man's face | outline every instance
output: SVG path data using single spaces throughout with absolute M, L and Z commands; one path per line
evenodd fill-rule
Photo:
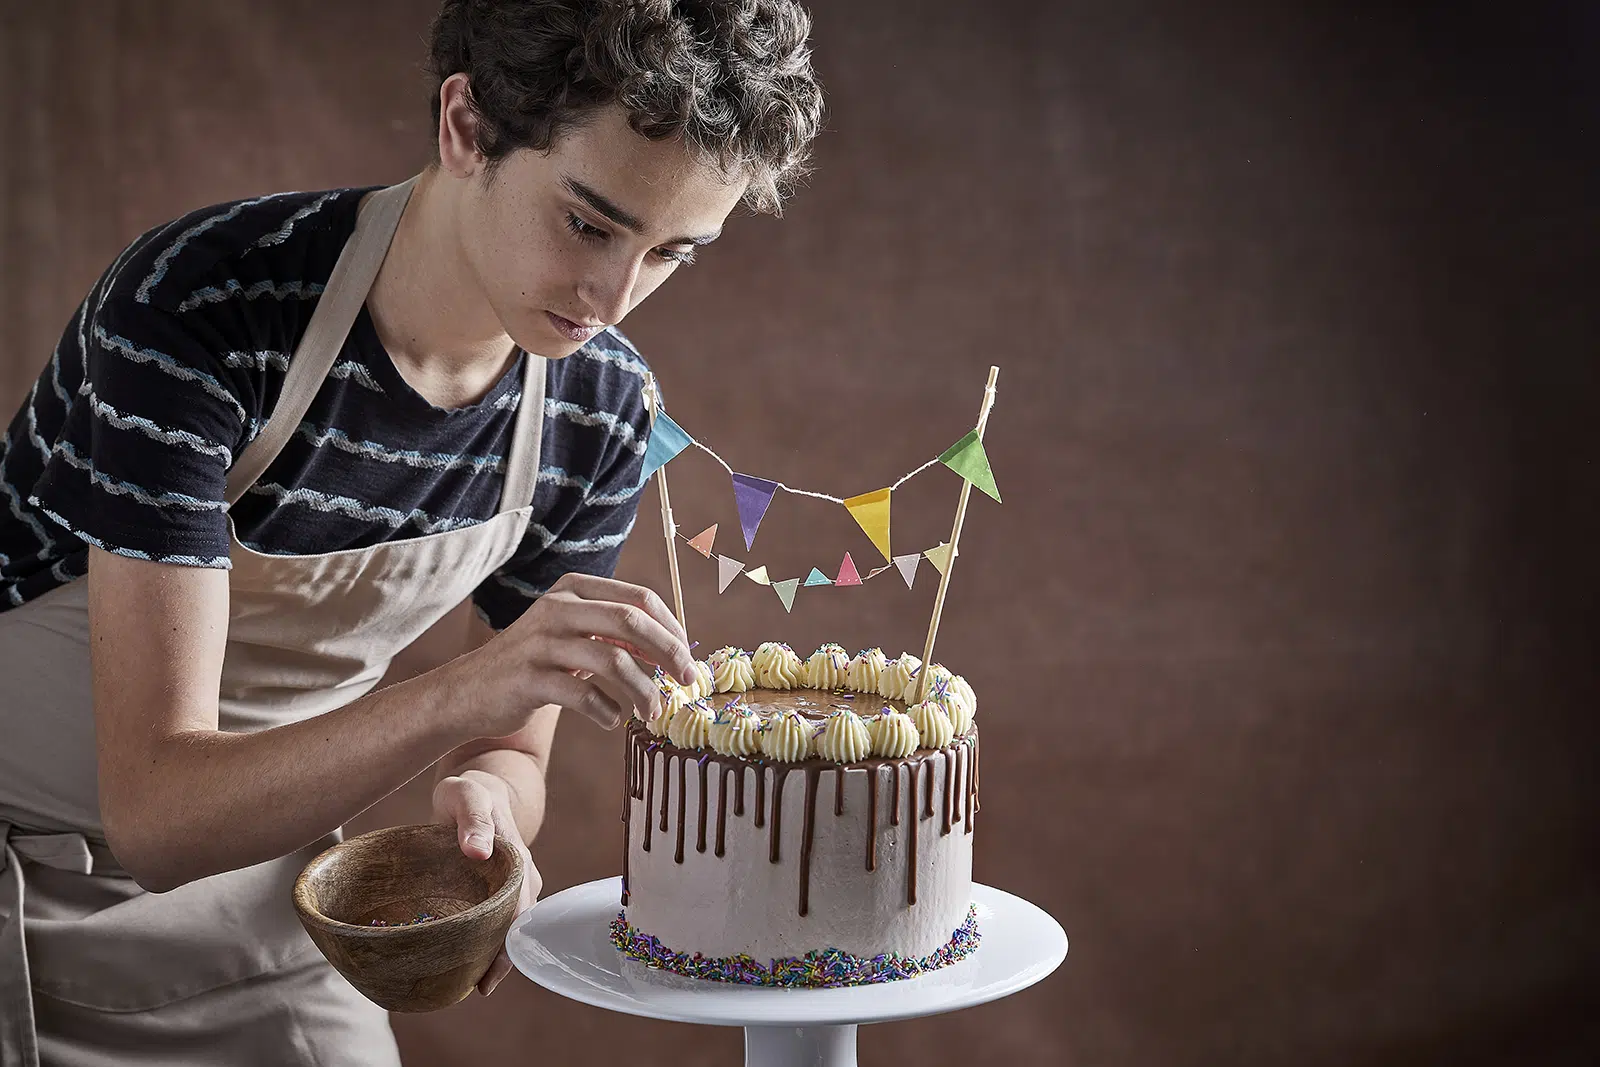
M 714 238 L 743 194 L 745 181 L 730 182 L 714 169 L 699 165 L 677 141 L 650 141 L 631 130 L 620 107 L 597 110 L 583 126 L 569 131 L 546 154 L 522 149 L 505 158 L 491 185 L 474 173 L 459 205 L 463 254 L 508 336 L 525 350 L 551 358 L 569 356 L 605 326 L 618 323 L 677 269 L 693 259 L 696 247 Z

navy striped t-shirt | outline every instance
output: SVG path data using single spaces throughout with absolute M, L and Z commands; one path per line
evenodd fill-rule
M 496 513 L 526 357 L 519 358 L 478 403 L 455 409 L 436 408 L 407 384 L 386 353 L 363 306 L 327 379 L 284 450 L 230 511 L 223 502 L 226 471 L 271 414 L 289 365 L 368 188 L 282 194 L 207 207 L 143 234 L 118 256 L 79 307 L 0 445 L 0 611 L 17 606 L 86 573 L 88 544 L 127 556 L 202 567 L 228 568 L 230 516 L 241 543 L 264 553 L 304 555 L 361 547 L 474 525 Z M 607 329 L 570 357 L 549 361 L 540 464 L 530 527 L 514 557 L 474 593 L 474 602 L 493 627 L 505 628 L 565 571 L 610 575 L 634 520 L 648 425 L 641 390 L 646 363 L 620 333 Z

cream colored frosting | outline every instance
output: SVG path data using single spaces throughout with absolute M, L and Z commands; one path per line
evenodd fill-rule
M 713 654 L 711 665 L 713 670 L 715 691 L 719 693 L 740 693 L 748 691 L 755 683 L 753 668 L 750 657 L 742 650 L 729 647 Z
M 690 687 L 694 699 L 706 699 L 715 693 L 714 675 L 711 666 L 706 661 L 694 661 L 693 666 L 695 677 L 695 683 Z
M 879 757 L 896 759 L 910 756 L 920 744 L 920 732 L 910 717 L 904 713 L 887 709 L 868 721 L 867 726 L 872 754 Z
M 872 747 L 868 729 L 864 720 L 852 710 L 838 709 L 829 715 L 816 741 L 816 751 L 822 758 L 836 762 L 847 763 L 863 760 L 871 754 Z
M 761 752 L 771 759 L 790 762 L 800 761 L 812 755 L 814 751 L 813 725 L 804 717 L 789 708 L 777 712 L 767 721 L 761 735 Z
M 810 688 L 829 690 L 844 687 L 847 682 L 849 659 L 843 647 L 833 643 L 827 643 L 818 648 L 806 662 L 803 674 L 803 684 Z
M 880 648 L 875 647 L 859 652 L 848 664 L 845 683 L 848 688 L 858 693 L 879 694 L 882 674 L 887 664 L 887 659 Z
M 912 706 L 908 709 L 908 714 L 918 730 L 922 747 L 932 749 L 942 749 L 950 744 L 954 736 L 954 727 L 950 716 L 942 705 L 930 699 Z
M 736 705 L 726 707 L 718 714 L 709 730 L 710 745 L 717 753 L 727 756 L 752 757 L 761 753 L 761 718 L 748 708 Z
M 958 737 L 966 735 L 973 723 L 973 714 L 968 705 L 952 690 L 949 695 L 952 698 L 944 702 L 943 706 L 950 719 L 954 736 Z
M 668 680 L 662 687 L 662 714 L 653 721 L 646 721 L 646 729 L 656 737 L 670 736 L 669 729 L 672 718 L 685 707 L 694 701 L 690 690 Z
M 801 684 L 804 666 L 798 656 L 789 646 L 776 642 L 767 642 L 760 645 L 751 660 L 757 687 L 779 690 L 793 689 Z
M 677 746 L 690 749 L 706 747 L 709 741 L 709 733 L 715 716 L 707 702 L 701 700 L 687 704 L 672 715 L 667 736 Z
M 914 700 L 916 693 L 914 684 L 918 677 L 917 671 L 921 664 L 919 659 L 908 652 L 887 663 L 882 673 L 878 693 L 886 698 L 907 701 Z
M 937 662 L 931 668 L 931 684 L 927 699 L 939 701 L 950 714 L 957 736 L 964 734 L 971 724 L 975 711 L 975 695 L 970 685 L 962 678 L 954 674 Z

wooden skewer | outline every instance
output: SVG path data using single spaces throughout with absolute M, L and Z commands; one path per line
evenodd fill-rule
M 666 475 L 666 465 L 662 464 L 655 473 L 660 501 L 664 535 L 667 544 L 669 569 L 675 612 L 680 625 L 687 635 L 687 629 L 676 546 L 676 529 L 672 515 Z M 659 392 L 654 377 L 647 372 L 645 393 L 650 424 L 653 429 L 660 400 Z
M 931 666 L 935 640 L 954 564 L 972 483 L 963 479 L 949 545 L 949 551 L 940 581 L 923 653 L 916 703 L 925 702 L 931 683 Z M 976 428 L 977 437 L 982 440 L 996 393 L 996 384 L 999 368 L 991 365 Z

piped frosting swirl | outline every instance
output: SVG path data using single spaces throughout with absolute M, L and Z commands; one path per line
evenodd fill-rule
M 908 709 L 909 716 L 919 732 L 922 747 L 932 749 L 942 749 L 950 744 L 954 736 L 954 728 L 950 717 L 942 705 L 930 699 L 914 705 Z
M 899 759 L 910 756 L 920 745 L 920 732 L 908 715 L 886 707 L 882 712 L 867 722 L 872 755 L 883 758 Z
M 732 704 L 724 707 L 711 726 L 709 732 L 710 744 L 714 751 L 724 756 L 753 757 L 761 753 L 761 720 L 750 708 Z
M 755 681 L 752 662 L 748 654 L 742 650 L 730 646 L 715 652 L 709 662 L 713 671 L 713 684 L 717 693 L 743 693 L 754 687 Z
M 784 709 L 775 713 L 766 723 L 761 735 L 761 752 L 773 760 L 792 762 L 803 760 L 811 756 L 814 751 L 813 725 L 792 709 Z
M 767 642 L 759 646 L 751 661 L 756 685 L 762 688 L 781 690 L 793 689 L 801 685 L 804 666 L 798 656 L 788 645 L 777 642 Z
M 830 642 L 818 648 L 806 662 L 803 674 L 803 684 L 810 688 L 829 690 L 844 687 L 847 683 L 849 658 L 842 646 Z
M 707 747 L 709 740 L 709 734 L 715 714 L 705 701 L 696 701 L 688 704 L 673 714 L 668 729 L 668 736 L 672 743 L 682 748 L 695 749 Z
M 828 716 L 816 741 L 817 754 L 825 759 L 842 763 L 856 762 L 865 759 L 871 754 L 872 746 L 868 728 L 862 717 L 848 709 L 837 709 Z
M 888 660 L 880 648 L 874 647 L 859 652 L 850 662 L 847 668 L 845 685 L 853 691 L 866 694 L 879 694 L 882 675 Z
M 887 698 L 909 702 L 916 697 L 915 684 L 921 664 L 919 659 L 908 652 L 888 662 L 881 676 L 879 694 Z

